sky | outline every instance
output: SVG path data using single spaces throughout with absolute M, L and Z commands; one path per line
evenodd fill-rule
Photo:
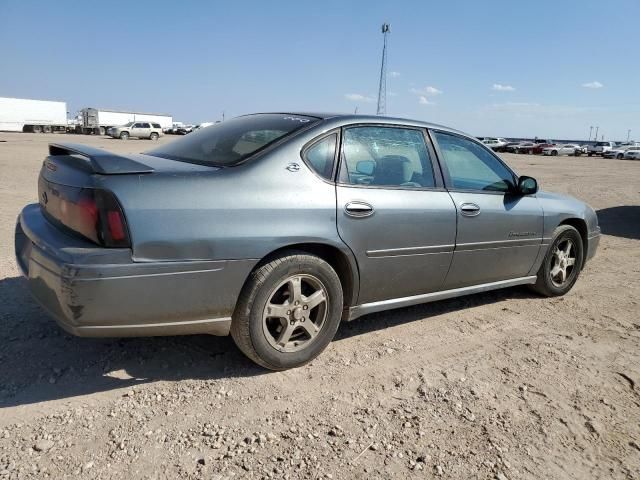
M 92 107 L 172 114 L 177 122 L 196 123 L 264 111 L 315 111 L 375 114 L 383 38 L 380 25 L 390 23 L 387 65 L 387 115 L 439 123 L 479 136 L 532 137 L 555 139 L 587 139 L 591 127 L 607 140 L 626 140 L 628 132 L 640 141 L 640 39 L 637 21 L 640 16 L 640 0 L 538 0 L 534 2 L 507 0 L 323 1 L 255 0 L 214 1 L 112 0 L 108 2 L 0 0 L 0 96 L 65 101 L 71 117 L 79 108 Z

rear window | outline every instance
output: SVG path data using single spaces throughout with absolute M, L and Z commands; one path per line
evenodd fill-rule
M 318 122 L 319 118 L 298 115 L 284 114 L 258 114 L 239 117 L 197 131 L 185 137 L 162 146 L 147 153 L 154 156 L 192 163 L 217 166 L 229 166 L 234 165 L 283 138 L 303 128 Z

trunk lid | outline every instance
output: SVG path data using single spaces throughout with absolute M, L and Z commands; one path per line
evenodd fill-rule
M 124 212 L 115 194 L 111 191 L 118 177 L 139 176 L 155 174 L 177 175 L 181 173 L 197 173 L 201 171 L 211 172 L 220 168 L 191 164 L 142 154 L 128 155 L 120 155 L 104 150 L 77 144 L 50 144 L 49 155 L 43 163 L 38 181 L 38 192 L 40 208 L 49 222 L 74 235 L 79 235 L 105 247 L 125 247 L 131 245 Z

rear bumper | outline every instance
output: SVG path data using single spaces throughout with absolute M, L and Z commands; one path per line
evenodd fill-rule
M 255 264 L 256 260 L 156 262 L 132 262 L 130 249 L 106 249 L 67 235 L 47 222 L 40 212 L 39 205 L 29 205 L 19 215 L 15 233 L 15 248 L 17 263 L 26 279 L 32 295 L 65 330 L 74 335 L 95 337 L 200 334 L 227 335 L 230 329 L 231 315 L 244 281 Z

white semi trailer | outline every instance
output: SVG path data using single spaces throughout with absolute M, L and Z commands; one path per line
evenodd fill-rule
M 143 121 L 159 123 L 164 130 L 172 127 L 173 119 L 171 115 L 120 111 L 91 108 L 82 108 L 79 115 L 80 123 L 76 128 L 77 133 L 93 134 L 104 135 L 109 128 L 124 125 L 130 122 Z
M 0 97 L 0 131 L 30 132 L 39 133 L 41 132 L 48 133 L 55 131 L 66 131 L 67 127 L 67 113 L 66 102 L 37 100 Z

